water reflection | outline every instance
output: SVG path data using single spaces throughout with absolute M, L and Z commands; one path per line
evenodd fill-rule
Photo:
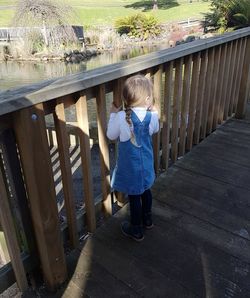
M 16 62 L 12 61 L 4 62 L 0 62 L 0 90 L 5 90 L 19 87 L 25 85 L 35 83 L 40 81 L 63 76 L 96 68 L 106 65 L 114 63 L 134 57 L 149 53 L 167 47 L 163 42 L 161 45 L 156 45 L 140 46 L 128 49 L 111 51 L 107 51 L 100 55 L 94 57 L 87 61 L 84 61 L 77 64 L 67 63 L 58 61 L 50 62 L 30 62 Z

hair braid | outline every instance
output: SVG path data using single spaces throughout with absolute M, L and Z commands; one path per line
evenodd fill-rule
M 131 130 L 133 126 L 133 124 L 131 118 L 132 110 L 131 108 L 126 105 L 125 104 L 125 108 L 126 120 L 130 128 Z
M 132 110 L 130 106 L 129 108 L 126 104 L 125 107 L 126 120 L 128 124 L 130 129 L 131 135 L 130 141 L 137 147 L 142 147 L 138 145 L 136 139 L 133 128 L 133 124 L 131 118 Z

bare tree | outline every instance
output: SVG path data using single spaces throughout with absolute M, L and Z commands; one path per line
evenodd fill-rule
M 157 0 L 153 0 L 153 8 L 154 10 L 158 9 L 158 4 Z
M 55 40 L 55 36 L 53 36 L 53 27 L 61 26 L 64 32 L 60 33 L 69 37 L 74 35 L 74 30 L 69 26 L 69 21 L 72 15 L 73 10 L 70 6 L 58 1 L 54 0 L 19 0 L 14 18 L 14 26 L 22 26 L 29 27 L 33 26 L 41 27 L 44 40 L 47 47 L 50 43 L 50 39 Z M 56 34 L 58 34 L 58 30 L 56 30 Z

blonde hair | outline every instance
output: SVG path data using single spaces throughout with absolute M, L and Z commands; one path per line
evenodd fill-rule
M 151 100 L 153 100 L 153 85 L 150 79 L 149 79 L 142 75 L 134 75 L 126 80 L 123 89 L 123 98 L 125 109 L 126 116 L 126 120 L 130 128 L 131 132 L 131 141 L 133 141 L 133 139 L 136 144 L 135 136 L 133 132 L 133 124 L 131 120 L 132 107 L 140 106 L 141 105 L 145 102 L 147 98 Z

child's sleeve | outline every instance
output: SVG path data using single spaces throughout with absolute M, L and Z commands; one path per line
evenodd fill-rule
M 119 117 L 118 113 L 111 113 L 110 116 L 107 129 L 107 137 L 111 140 L 115 140 L 119 137 L 120 133 Z
M 159 117 L 158 112 L 154 111 L 153 113 L 152 111 L 152 119 L 150 125 L 150 133 L 151 135 L 158 132 L 159 130 Z

